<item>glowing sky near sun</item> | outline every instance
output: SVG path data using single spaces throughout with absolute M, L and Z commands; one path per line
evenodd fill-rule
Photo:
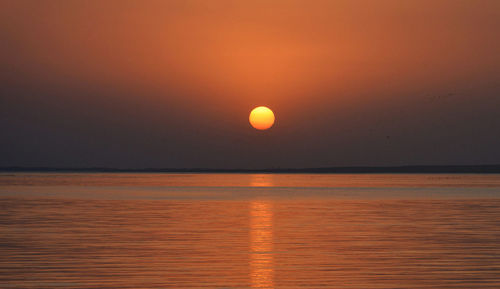
M 356 165 L 391 165 L 415 163 L 477 163 L 500 162 L 498 129 L 499 83 L 500 68 L 499 51 L 500 3 L 496 1 L 467 1 L 455 0 L 433 1 L 282 1 L 0 1 L 0 31 L 4 45 L 0 46 L 1 76 L 1 128 L 5 135 L 0 165 L 108 166 L 137 167 L 238 167 Z M 248 111 L 263 103 L 279 111 L 279 121 L 264 139 L 248 126 Z

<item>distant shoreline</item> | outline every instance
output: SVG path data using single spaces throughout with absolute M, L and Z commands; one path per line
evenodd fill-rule
M 99 173 L 97 172 L 108 173 L 292 173 L 307 173 L 328 174 L 357 173 L 473 173 L 500 173 L 500 165 L 464 165 L 442 166 L 416 165 L 414 166 L 395 166 L 377 167 L 363 166 L 341 167 L 303 168 L 282 168 L 260 169 L 220 169 L 198 168 L 152 168 L 130 169 L 108 168 L 96 167 L 80 168 L 58 167 L 0 167 L 0 172 L 66 172 L 71 173 L 78 172 Z

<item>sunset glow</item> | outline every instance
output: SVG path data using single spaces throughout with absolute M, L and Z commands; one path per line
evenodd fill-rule
M 467 164 L 500 162 L 500 138 L 494 133 L 499 125 L 500 90 L 498 86 L 500 39 L 498 35 L 500 1 L 416 0 L 349 1 L 345 0 L 206 1 L 194 0 L 144 1 L 48 1 L 0 1 L 0 27 L 5 45 L 0 48 L 0 61 L 4 70 L 0 110 L 3 141 L 0 162 L 3 166 L 56 166 L 211 168 L 229 168 L 300 167 L 419 164 Z M 275 113 L 275 124 L 272 116 L 246 121 L 252 108 L 268 105 Z
M 11 288 L 225 288 L 500 288 L 500 79 L 500 0 L 151 0 L 147 1 L 119 0 L 0 0 L 0 138 L 0 288 Z

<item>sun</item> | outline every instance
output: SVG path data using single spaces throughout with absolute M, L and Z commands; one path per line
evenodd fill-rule
M 267 107 L 263 106 L 259 106 L 259 107 L 254 108 L 251 112 L 249 116 L 249 121 L 252 126 L 256 129 L 261 130 L 266 130 L 272 127 L 275 121 L 275 117 L 273 111 Z

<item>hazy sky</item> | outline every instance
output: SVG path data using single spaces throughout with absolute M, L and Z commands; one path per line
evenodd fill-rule
M 500 162 L 500 1 L 462 0 L 296 1 L 292 0 L 274 1 L 185 1 L 45 1 L 0 0 L 0 166 L 198 167 L 224 168 L 301 167 L 368 165 L 451 164 L 488 164 Z M 254 130 L 248 123 L 248 115 L 252 107 L 267 105 L 276 113 L 275 127 L 263 132 Z

